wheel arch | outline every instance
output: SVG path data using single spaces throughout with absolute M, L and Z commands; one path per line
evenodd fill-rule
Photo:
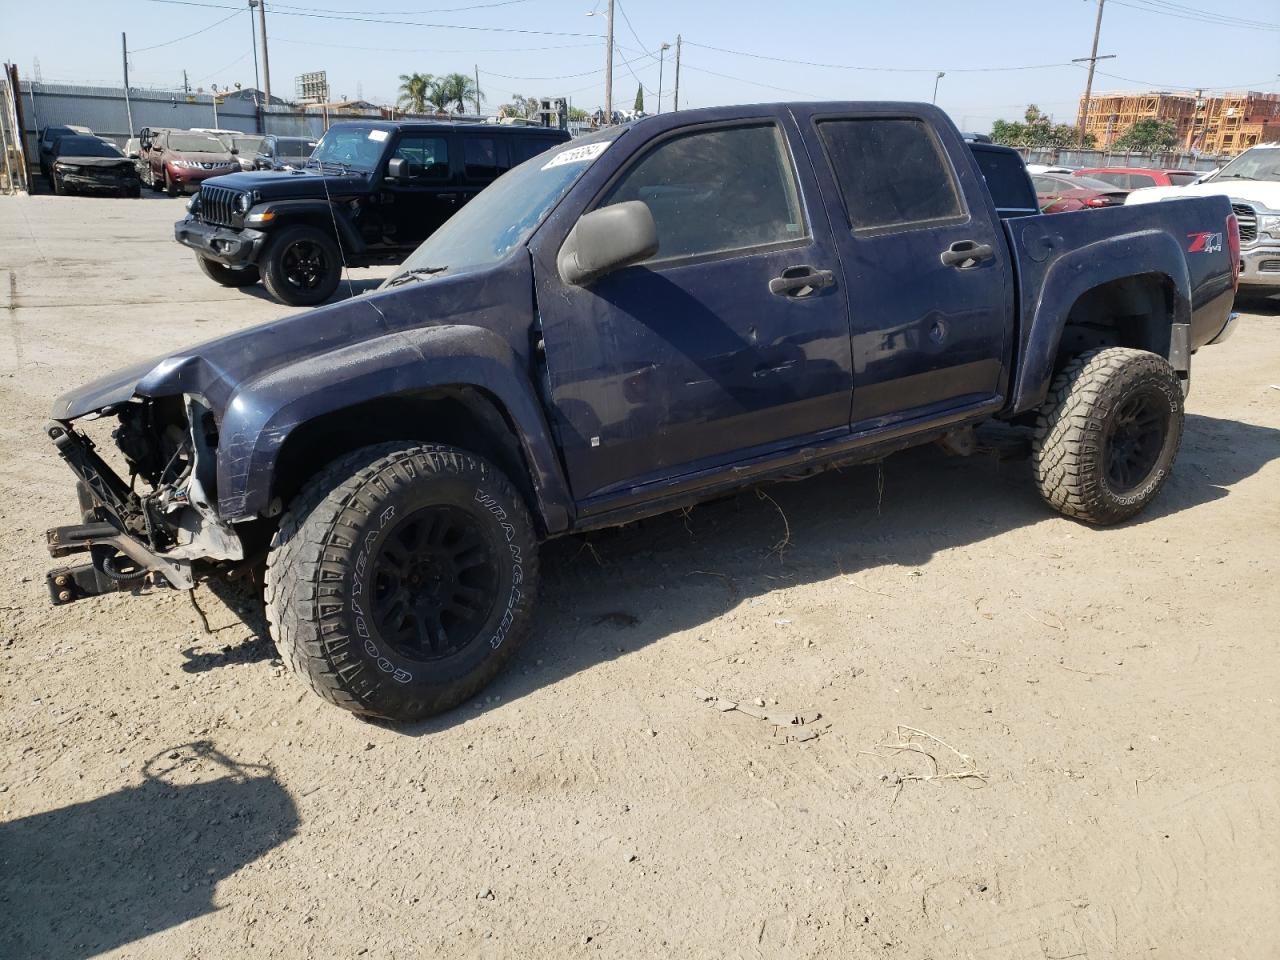
M 520 491 L 544 533 L 555 534 L 568 528 L 571 501 L 548 425 L 532 385 L 508 344 L 490 330 L 457 324 L 389 334 L 298 362 L 239 388 L 228 404 L 220 432 L 218 475 L 219 515 L 233 521 L 273 515 L 316 468 L 353 449 L 387 440 L 452 443 L 488 458 L 505 471 Z
M 1191 285 L 1185 257 L 1173 237 L 1162 231 L 1145 231 L 1130 235 L 1111 238 L 1070 251 L 1055 259 L 1045 274 L 1038 297 L 1030 303 L 1023 299 L 1024 332 L 1020 361 L 1016 369 L 1009 407 L 1013 414 L 1035 409 L 1044 401 L 1054 376 L 1071 356 L 1102 346 L 1120 346 L 1147 350 L 1174 361 L 1183 346 L 1175 336 L 1175 324 L 1191 324 Z M 1174 366 L 1185 372 L 1185 362 Z
M 299 225 L 312 226 L 334 237 L 336 224 L 336 238 L 345 257 L 365 252 L 367 246 L 352 222 L 344 206 L 339 202 L 332 203 L 318 199 L 301 199 L 295 200 L 266 201 L 252 208 L 251 213 L 274 213 L 270 235 L 289 227 Z

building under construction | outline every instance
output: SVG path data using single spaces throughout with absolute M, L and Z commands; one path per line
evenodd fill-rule
M 1138 93 L 1097 94 L 1091 98 L 1086 121 L 1082 96 L 1077 123 L 1082 123 L 1100 148 L 1107 149 L 1139 120 L 1150 119 L 1173 121 L 1177 133 L 1176 146 L 1181 149 L 1215 155 L 1234 155 L 1258 143 L 1280 141 L 1280 95 L 1253 91 L 1206 96 L 1201 93 L 1174 93 L 1163 91 L 1149 91 Z

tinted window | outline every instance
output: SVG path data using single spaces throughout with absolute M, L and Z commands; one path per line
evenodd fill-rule
M 656 259 L 699 255 L 793 240 L 806 235 L 795 179 L 779 130 L 770 124 L 687 134 L 658 144 L 635 163 L 610 190 L 600 205 L 636 200 L 646 202 L 656 222 L 660 248 Z
M 297 161 L 308 159 L 318 142 L 314 140 L 291 138 L 277 140 L 276 149 L 276 156 L 283 159 Z
M 1172 185 L 1179 186 L 1185 185 L 1190 183 L 1197 179 L 1201 174 L 1194 172 L 1169 172 L 1167 175 Z
M 1123 185 L 1133 189 L 1154 186 L 1156 182 L 1154 176 L 1145 174 L 1130 174 L 1128 178 L 1128 183 Z
M 1066 183 L 1059 179 L 1045 176 L 1034 177 L 1032 181 L 1038 194 L 1054 194 L 1063 192 L 1065 190 L 1073 189 L 1084 184 L 1074 184 Z
M 1009 152 L 974 147 L 973 153 L 984 176 L 997 208 L 1003 210 L 1020 208 L 1034 210 L 1039 206 L 1030 187 L 1023 160 L 1018 156 Z
M 446 180 L 449 176 L 448 144 L 445 138 L 410 134 L 403 137 L 392 156 L 409 160 L 409 177 L 419 180 Z
M 962 217 L 963 211 L 950 168 L 940 146 L 924 121 L 909 119 L 862 119 L 823 121 L 818 126 L 843 196 L 854 231 L 885 230 Z
M 497 141 L 490 137 L 464 137 L 463 141 L 465 177 L 471 180 L 493 180 L 503 171 L 500 167 Z
M 557 142 L 542 138 L 522 137 L 514 137 L 509 140 L 509 147 L 511 154 L 511 165 L 515 166 L 543 152 L 557 144 Z
M 1104 182 L 1113 186 L 1123 188 L 1128 187 L 1130 178 L 1128 174 L 1104 171 L 1096 171 L 1088 174 L 1088 177 L 1095 180 Z
M 118 149 L 94 137 L 78 136 L 60 137 L 56 140 L 53 148 L 55 153 L 61 156 L 118 157 L 123 156 Z

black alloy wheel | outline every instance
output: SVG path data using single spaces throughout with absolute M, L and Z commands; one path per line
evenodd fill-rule
M 445 505 L 424 508 L 405 518 L 386 538 L 374 562 L 373 619 L 382 638 L 401 655 L 422 663 L 456 655 L 475 641 L 491 613 L 497 595 L 495 589 L 500 576 L 494 546 L 473 514 Z
M 1121 495 L 1132 492 L 1147 481 L 1154 469 L 1163 449 L 1170 418 L 1168 401 L 1164 395 L 1154 390 L 1142 390 L 1127 397 L 1116 412 L 1106 442 L 1106 475 L 1113 492 Z
M 298 291 L 312 291 L 319 287 L 326 276 L 327 268 L 324 251 L 315 241 L 303 239 L 292 243 L 282 256 L 283 275 L 285 280 Z

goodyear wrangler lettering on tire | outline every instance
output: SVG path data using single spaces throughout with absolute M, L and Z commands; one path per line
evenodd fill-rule
M 308 483 L 285 513 L 268 561 L 268 612 L 274 638 L 291 667 L 306 677 L 318 694 L 356 713 L 410 720 L 447 709 L 473 695 L 498 672 L 527 634 L 537 578 L 536 538 L 526 507 L 510 482 L 488 462 L 466 451 L 442 445 L 383 444 L 343 457 Z

